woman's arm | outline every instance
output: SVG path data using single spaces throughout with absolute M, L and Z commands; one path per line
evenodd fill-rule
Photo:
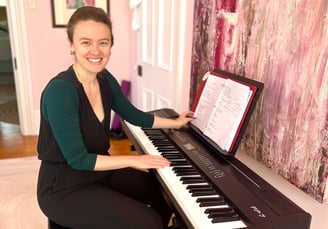
M 149 169 L 162 168 L 166 167 L 170 165 L 170 162 L 165 158 L 160 156 L 148 155 L 113 155 L 109 156 L 105 155 L 97 155 L 97 158 L 96 163 L 94 169 L 96 171 L 100 171 L 118 169 L 130 167 L 130 168 L 141 169 Z
M 97 155 L 97 158 L 94 170 L 98 171 L 105 170 L 117 169 L 129 167 L 138 169 L 142 169 L 163 168 L 169 166 L 170 162 L 165 158 L 160 156 L 148 155 L 133 155 L 115 156 Z M 178 129 L 193 119 L 192 116 L 194 112 L 188 111 L 183 113 L 176 119 L 171 119 L 163 118 L 156 116 L 154 120 L 153 128 L 174 128 Z

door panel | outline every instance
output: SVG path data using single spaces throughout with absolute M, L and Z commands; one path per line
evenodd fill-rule
M 142 68 L 142 76 L 138 77 L 137 84 L 138 97 L 137 106 L 146 111 L 166 107 L 175 107 L 176 93 L 176 80 L 174 74 L 175 68 L 173 63 L 176 61 L 176 49 L 174 40 L 177 39 L 176 27 L 179 25 L 177 22 L 178 1 L 168 0 L 146 0 L 142 2 L 142 17 L 141 26 L 138 35 L 139 44 L 138 61 Z

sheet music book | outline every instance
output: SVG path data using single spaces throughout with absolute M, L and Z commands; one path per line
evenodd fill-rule
M 233 149 L 246 116 L 257 90 L 257 87 L 248 83 L 231 78 L 223 74 L 220 74 L 216 72 L 207 72 L 203 78 L 193 108 L 195 118 L 191 123 L 201 131 L 204 135 L 210 139 L 222 149 L 227 152 L 231 152 Z

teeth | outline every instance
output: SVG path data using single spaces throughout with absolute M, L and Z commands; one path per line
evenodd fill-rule
M 89 61 L 94 62 L 95 63 L 100 61 L 101 59 L 100 58 L 96 59 L 90 59 L 89 57 Z

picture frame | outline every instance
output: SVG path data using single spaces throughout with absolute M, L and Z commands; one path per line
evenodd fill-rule
M 84 0 L 51 0 L 52 22 L 52 26 L 55 27 L 61 28 L 66 26 L 71 15 L 80 7 L 88 5 L 93 6 L 95 6 L 101 8 L 109 15 L 110 11 L 109 2 L 109 0 L 88 0 L 90 1 Z

